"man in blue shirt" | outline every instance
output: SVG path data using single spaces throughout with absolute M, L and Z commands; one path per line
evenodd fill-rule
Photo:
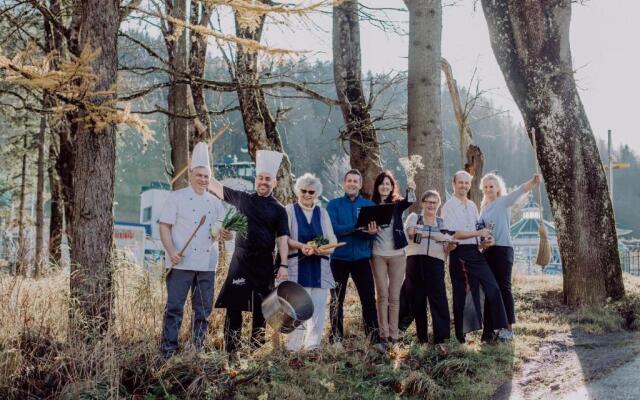
M 372 201 L 361 196 L 360 191 L 362 187 L 362 175 L 358 170 L 352 169 L 345 174 L 343 181 L 344 196 L 331 200 L 326 207 L 330 217 L 334 232 L 339 242 L 346 242 L 346 245 L 335 249 L 331 257 L 331 268 L 336 285 L 331 294 L 330 314 L 331 318 L 331 333 L 329 338 L 331 343 L 338 342 L 343 338 L 343 307 L 348 280 L 350 275 L 357 289 L 361 304 L 363 320 L 366 334 L 374 344 L 375 349 L 380 351 L 385 349 L 379 337 L 375 298 L 375 288 L 370 264 L 371 252 L 371 244 L 379 230 L 374 221 L 369 225 L 368 230 L 355 230 L 358 214 L 361 207 L 375 205 Z

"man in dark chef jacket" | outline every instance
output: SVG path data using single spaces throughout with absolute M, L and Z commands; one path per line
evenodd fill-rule
M 261 346 L 265 341 L 265 321 L 261 307 L 262 299 L 267 296 L 274 283 L 273 253 L 276 243 L 281 258 L 277 273 L 277 280 L 288 280 L 287 261 L 288 250 L 287 241 L 289 233 L 287 215 L 284 207 L 272 196 L 272 192 L 277 183 L 276 175 L 284 154 L 275 151 L 259 150 L 256 155 L 256 176 L 255 185 L 256 193 L 251 194 L 225 187 L 212 176 L 208 189 L 221 199 L 234 206 L 247 217 L 248 227 L 246 236 L 236 235 L 236 244 L 226 280 L 215 303 L 215 308 L 227 308 L 224 329 L 225 350 L 232 355 L 238 350 L 241 335 L 243 311 L 252 311 L 252 345 Z

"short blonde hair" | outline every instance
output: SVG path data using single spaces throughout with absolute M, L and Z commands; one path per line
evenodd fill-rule
M 298 197 L 300 194 L 300 189 L 305 188 L 313 187 L 316 191 L 315 195 L 318 199 L 323 191 L 323 186 L 320 180 L 314 174 L 306 173 L 301 176 L 297 178 L 294 187 L 294 191 Z
M 482 191 L 484 185 L 487 180 L 493 180 L 498 185 L 498 190 L 497 197 L 503 196 L 507 194 L 506 185 L 502 177 L 494 173 L 488 173 L 482 177 L 480 184 L 480 190 Z M 483 195 L 483 199 L 481 203 L 481 207 L 485 206 L 486 200 Z

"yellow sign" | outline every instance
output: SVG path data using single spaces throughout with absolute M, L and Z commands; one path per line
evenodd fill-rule
M 631 167 L 630 163 L 612 163 L 612 168 L 615 169 L 627 169 Z M 608 165 L 604 165 L 604 168 L 607 169 L 610 167 Z

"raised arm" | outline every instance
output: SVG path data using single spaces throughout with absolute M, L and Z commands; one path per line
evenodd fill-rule
M 416 201 L 415 190 L 416 186 L 414 181 L 409 181 L 407 185 L 407 188 L 405 197 L 399 202 L 398 203 L 398 208 L 402 211 L 406 210 L 408 208 Z
M 540 174 L 534 174 L 531 179 L 527 181 L 521 185 L 513 191 L 505 196 L 504 197 L 504 201 L 508 208 L 509 207 L 513 206 L 519 198 L 530 191 L 533 187 L 539 184 L 542 179 Z
M 208 190 L 217 197 L 222 200 L 224 200 L 224 187 L 221 182 L 219 182 L 216 178 L 212 176 L 209 183 Z
M 522 185 L 524 191 L 526 192 L 530 191 L 533 187 L 539 185 L 542 181 L 542 175 L 538 174 L 534 174 L 531 179 L 526 182 Z

